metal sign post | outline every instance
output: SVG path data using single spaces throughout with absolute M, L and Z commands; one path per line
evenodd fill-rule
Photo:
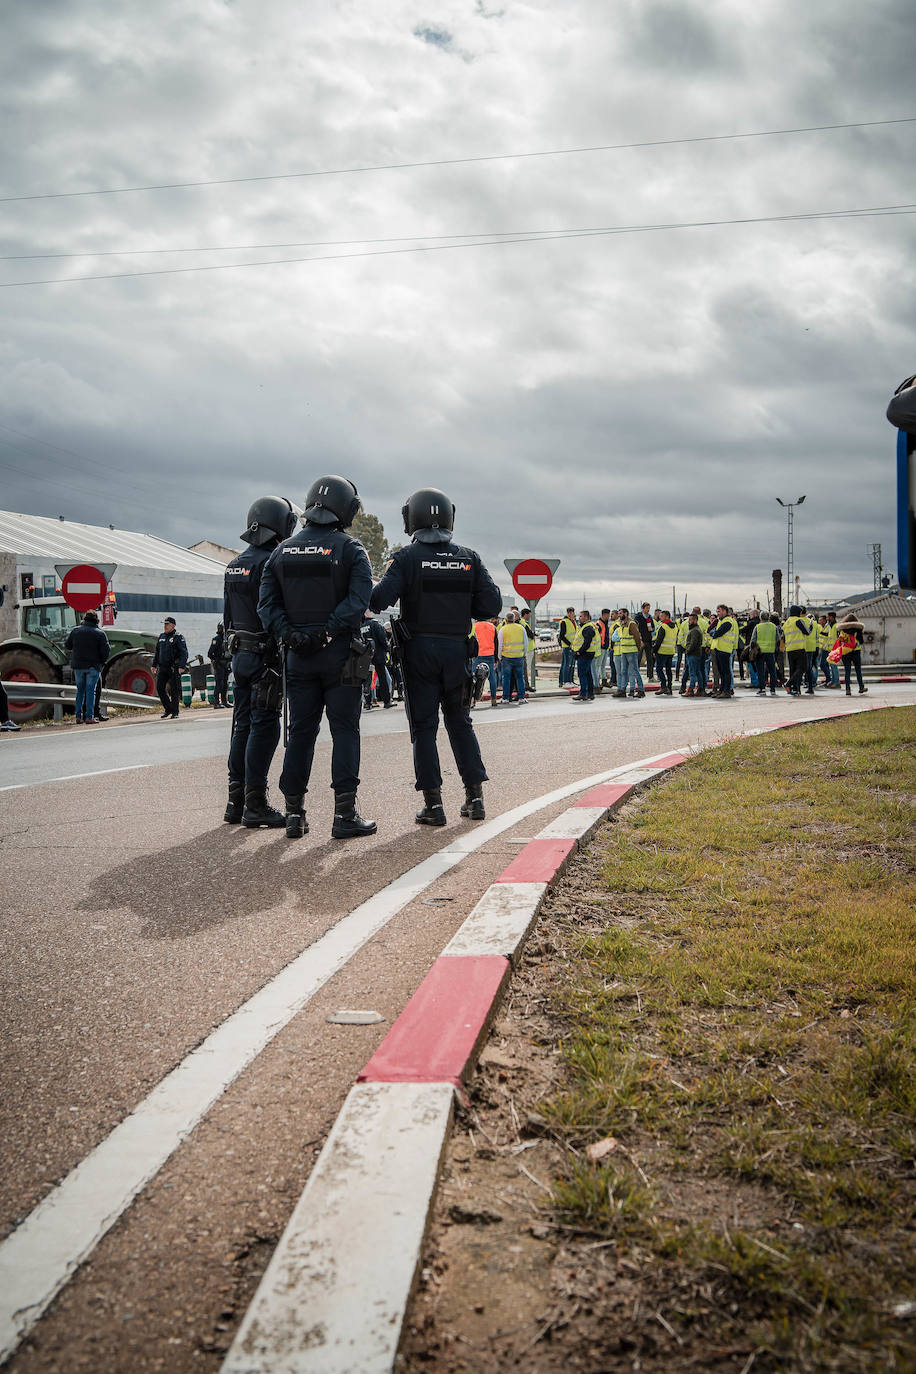
M 545 559 L 528 558 L 524 559 L 504 559 L 504 565 L 512 578 L 513 587 L 519 597 L 527 602 L 534 622 L 533 628 L 535 632 L 535 652 L 532 660 L 531 685 L 532 690 L 536 690 L 537 665 L 536 652 L 537 646 L 536 635 L 537 631 L 536 608 L 541 598 L 549 594 L 553 581 L 553 575 L 562 560 L 556 559 Z

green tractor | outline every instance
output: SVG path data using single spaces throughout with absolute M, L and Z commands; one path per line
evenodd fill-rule
M 65 642 L 70 631 L 82 621 L 82 616 L 58 596 L 21 603 L 19 607 L 19 635 L 0 643 L 0 678 L 6 681 L 50 683 L 69 683 L 73 681 Z M 136 632 L 124 631 L 105 626 L 104 630 L 111 646 L 111 654 L 103 671 L 103 686 L 144 696 L 155 694 L 155 674 L 151 664 L 157 636 Z M 52 706 L 45 702 L 32 702 L 10 698 L 10 717 L 20 724 L 51 714 Z

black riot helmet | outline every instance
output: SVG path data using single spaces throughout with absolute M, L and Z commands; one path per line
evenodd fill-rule
M 454 526 L 455 506 L 440 489 L 421 489 L 410 496 L 402 509 L 405 532 L 412 535 L 419 530 L 436 529 L 451 533 Z
M 344 529 L 350 526 L 362 507 L 355 484 L 348 479 L 333 474 L 319 478 L 313 483 L 308 492 L 305 503 L 305 518 L 310 523 L 320 525 L 339 525 Z
M 297 512 L 288 499 L 274 496 L 267 496 L 258 499 L 250 507 L 247 518 L 247 527 L 240 537 L 246 542 L 255 546 L 263 546 L 275 541 L 283 541 L 292 534 L 296 526 Z

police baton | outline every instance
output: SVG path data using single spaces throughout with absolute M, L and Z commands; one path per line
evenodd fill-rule
M 397 665 L 400 674 L 402 696 L 411 742 L 415 742 L 415 731 L 411 711 L 405 659 L 403 650 L 406 643 L 411 637 L 409 631 L 401 618 L 392 616 L 390 620 L 391 632 L 391 654 L 393 662 Z
M 284 751 L 288 745 L 289 731 L 288 714 L 287 679 L 287 648 L 285 642 L 280 644 L 281 662 L 281 681 L 283 721 L 283 739 Z

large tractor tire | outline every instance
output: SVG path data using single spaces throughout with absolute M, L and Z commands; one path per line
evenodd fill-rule
M 114 662 L 106 675 L 104 686 L 109 689 L 132 693 L 136 695 L 154 695 L 156 690 L 155 673 L 151 665 L 150 655 L 141 651 L 122 655 Z
M 39 653 L 25 648 L 14 648 L 0 651 L 0 677 L 3 681 L 52 683 L 61 681 L 52 664 Z M 27 723 L 50 715 L 53 709 L 50 703 L 42 702 L 31 702 L 11 697 L 9 702 L 10 718 L 17 724 Z

